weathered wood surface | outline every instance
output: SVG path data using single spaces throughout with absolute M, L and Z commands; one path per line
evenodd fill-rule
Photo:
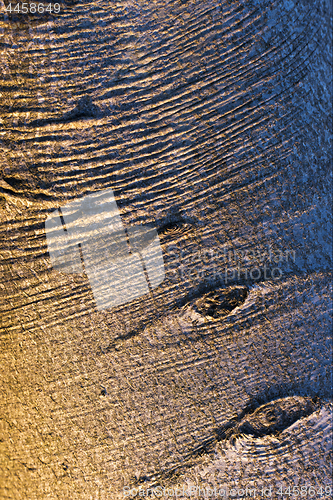
M 324 2 L 270 2 L 136 1 L 67 3 L 62 14 L 47 21 L 2 19 L 0 25 L 1 61 L 0 156 L 1 270 L 2 468 L 1 499 L 120 499 L 124 487 L 195 484 L 203 486 L 329 484 L 331 367 L 330 272 L 331 267 L 329 161 L 330 132 L 329 5 Z M 148 296 L 111 311 L 97 311 L 87 276 L 61 273 L 52 268 L 47 250 L 44 225 L 48 213 L 69 201 L 106 188 L 113 188 L 124 221 L 130 226 L 149 223 L 159 231 L 167 279 Z M 262 422 L 260 415 L 250 417 L 254 407 L 280 398 L 301 397 L 284 402 L 280 431 L 253 437 L 241 418 Z M 258 279 L 253 269 L 264 265 L 276 275 Z M 241 281 L 229 270 L 240 265 L 243 270 Z

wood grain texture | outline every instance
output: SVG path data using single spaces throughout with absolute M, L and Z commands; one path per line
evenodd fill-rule
M 303 484 L 330 485 L 331 312 L 330 139 L 330 8 L 326 1 L 222 1 L 137 0 L 110 2 L 64 2 L 61 14 L 46 21 L 0 18 L 1 107 L 0 112 L 0 237 L 2 416 L 2 461 L 1 498 L 17 500 L 79 500 L 124 498 L 123 487 L 203 485 L 208 486 Z M 51 267 L 44 225 L 49 212 L 71 201 L 108 188 L 113 190 L 125 225 L 149 224 L 159 232 L 166 273 L 165 281 L 148 295 L 112 310 L 98 312 L 87 276 L 62 273 Z M 254 435 L 243 423 L 268 403 L 278 408 L 282 399 L 290 415 L 304 404 L 307 409 L 291 424 L 286 416 L 280 430 Z

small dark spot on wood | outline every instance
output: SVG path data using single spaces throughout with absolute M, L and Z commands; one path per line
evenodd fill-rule
M 25 181 L 17 177 L 11 176 L 4 176 L 3 178 L 7 184 L 8 184 L 13 188 L 15 189 L 20 188 L 25 186 Z
M 244 302 L 247 296 L 248 292 L 247 288 L 243 286 L 236 287 L 224 288 L 221 289 L 213 290 L 205 294 L 194 302 L 193 307 L 198 313 L 215 319 L 219 317 L 227 314 Z
M 293 424 L 299 419 L 309 415 L 317 409 L 318 405 L 311 397 L 293 396 L 275 400 L 260 406 L 252 412 L 245 414 L 237 426 L 237 433 L 250 434 L 256 437 L 273 434 L 277 434 Z
M 145 483 L 146 482 L 151 481 L 152 478 L 145 475 L 138 476 L 140 477 L 135 476 L 134 484 L 136 485 Z
M 63 115 L 62 119 L 59 119 L 59 121 L 69 121 L 81 119 L 85 118 L 96 117 L 101 115 L 101 111 L 92 101 L 91 96 L 83 96 L 78 102 L 74 109 L 71 110 Z
M 193 228 L 191 225 L 180 219 L 178 220 L 170 221 L 159 228 L 158 231 L 159 236 L 164 240 L 167 239 L 167 240 L 179 237 L 184 235 L 190 232 Z

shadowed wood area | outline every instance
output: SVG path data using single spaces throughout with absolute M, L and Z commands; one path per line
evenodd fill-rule
M 138 498 L 150 488 L 178 488 L 185 500 L 187 488 L 258 488 L 272 488 L 274 499 L 280 486 L 314 487 L 316 498 L 328 498 L 331 481 L 331 278 L 332 256 L 330 165 L 331 157 L 331 8 L 328 0 L 242 1 L 174 0 L 64 1 L 58 15 L 6 14 L 7 1 L 0 3 L 0 200 L 1 428 L 1 498 L 17 500 L 72 500 Z M 130 236 L 143 224 L 159 237 L 166 278 L 142 296 L 111 309 L 99 310 L 85 267 L 81 273 L 68 273 L 52 266 L 44 222 L 55 211 L 66 231 L 65 207 L 72 202 L 112 189 L 124 228 Z

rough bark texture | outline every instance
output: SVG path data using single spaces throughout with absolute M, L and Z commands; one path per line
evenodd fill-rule
M 274 499 L 280 486 L 332 486 L 330 469 L 331 361 L 330 90 L 330 3 L 323 1 L 238 1 L 123 0 L 63 3 L 59 16 L 1 16 L 0 201 L 1 366 L 2 372 L 1 499 L 60 499 L 81 500 L 122 498 L 126 486 L 134 493 L 151 486 L 176 487 L 272 487 Z M 166 272 L 165 281 L 149 295 L 113 310 L 97 311 L 87 276 L 63 273 L 52 268 L 47 249 L 44 226 L 48 213 L 72 200 L 112 187 L 126 225 L 149 224 L 159 232 Z

